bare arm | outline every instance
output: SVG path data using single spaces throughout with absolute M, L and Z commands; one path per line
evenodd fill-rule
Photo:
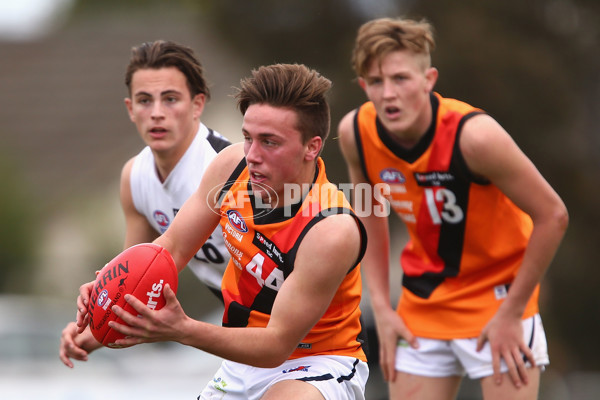
M 389 283 L 389 233 L 387 217 L 376 217 L 374 211 L 361 216 L 361 220 L 364 224 L 369 238 L 368 245 L 362 264 L 366 275 L 372 304 L 375 312 L 386 309 L 391 309 Z M 368 182 L 361 169 L 358 153 L 355 142 L 353 127 L 354 111 L 345 116 L 339 124 L 338 131 L 340 138 L 340 148 L 345 159 L 351 181 L 355 185 Z M 375 200 L 372 196 L 364 200 L 364 205 L 374 204 Z M 365 205 L 365 210 L 371 209 Z M 358 192 L 354 191 L 356 197 Z
M 531 217 L 534 225 L 533 232 L 526 251 L 519 274 L 513 283 L 508 297 L 501 307 L 503 312 L 512 312 L 514 316 L 520 317 L 535 287 L 539 283 L 551 262 L 565 233 L 568 223 L 568 214 L 564 204 L 558 195 L 507 133 L 497 122 L 487 115 L 482 115 L 473 118 L 465 124 L 460 144 L 465 161 L 472 172 L 490 180 L 520 208 Z
M 157 238 L 158 234 L 148 221 L 145 216 L 136 209 L 133 201 L 131 189 L 131 172 L 135 157 L 126 163 L 122 170 L 120 184 L 120 196 L 121 206 L 125 217 L 126 229 L 124 245 L 124 249 L 128 248 L 136 244 L 150 242 Z
M 466 164 L 473 173 L 486 178 L 499 188 L 512 201 L 532 218 L 533 230 L 519 271 L 512 284 L 507 297 L 500 307 L 497 313 L 484 330 L 479 340 L 479 349 L 489 339 L 496 365 L 499 369 L 499 357 L 503 357 L 512 368 L 510 373 L 515 383 L 520 382 L 517 371 L 525 371 L 519 349 L 534 363 L 528 348 L 516 332 L 521 327 L 520 320 L 528 301 L 536 286 L 542 279 L 554 256 L 565 233 L 568 223 L 568 216 L 566 208 L 559 196 L 542 176 L 534 165 L 518 147 L 509 135 L 497 122 L 487 115 L 479 115 L 466 122 L 461 138 L 460 145 Z M 518 327 L 512 332 L 507 332 L 508 327 Z M 495 379 L 500 379 L 498 372 Z

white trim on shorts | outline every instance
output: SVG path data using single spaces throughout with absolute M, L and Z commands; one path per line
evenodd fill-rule
M 476 352 L 477 338 L 473 338 L 446 340 L 431 339 L 418 337 L 419 349 L 412 349 L 405 340 L 400 340 L 397 348 L 395 370 L 411 374 L 430 377 L 469 376 L 472 380 L 493 375 L 492 358 L 489 342 L 486 342 L 481 352 Z M 543 369 L 549 362 L 546 337 L 540 315 L 536 315 L 523 321 L 523 335 L 525 342 L 531 349 L 537 366 Z M 502 359 L 500 370 L 503 374 L 508 371 L 507 365 Z M 529 361 L 525 365 L 530 366 Z
M 304 357 L 286 361 L 277 368 L 260 368 L 225 360 L 213 378 L 206 386 L 197 400 L 258 400 L 263 396 L 269 387 L 280 381 L 292 379 L 304 381 L 312 385 L 318 389 L 326 400 L 364 400 L 365 387 L 369 372 L 367 363 L 353 357 L 320 355 Z

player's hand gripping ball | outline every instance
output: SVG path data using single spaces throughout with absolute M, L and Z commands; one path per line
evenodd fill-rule
M 165 299 L 163 293 L 164 286 L 168 283 L 173 291 L 177 293 L 178 275 L 176 266 L 169 252 L 160 246 L 152 243 L 143 243 L 131 247 L 125 250 L 103 267 L 97 276 L 92 291 L 88 308 L 91 332 L 96 339 L 105 346 L 113 348 L 122 347 L 113 343 L 118 339 L 123 338 L 124 335 L 108 326 L 108 322 L 113 320 L 119 323 L 125 323 L 112 312 L 111 307 L 116 304 L 132 314 L 136 311 L 124 299 L 125 294 L 131 294 L 151 308 L 157 310 L 165 306 Z

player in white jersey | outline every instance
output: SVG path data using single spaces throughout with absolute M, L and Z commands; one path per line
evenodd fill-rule
M 180 208 L 190 195 L 197 189 L 206 168 L 218 151 L 231 143 L 224 138 L 201 123 L 197 135 L 179 162 L 163 182 L 157 174 L 152 151 L 150 147 L 145 147 L 134 159 L 129 178 L 131 191 L 131 196 L 136 210 L 145 217 L 158 234 L 164 233 Z M 200 250 L 190 261 L 188 265 L 199 280 L 206 284 L 213 293 L 222 300 L 222 295 L 220 290 L 222 277 L 229 258 L 229 253 L 224 243 L 220 225 Z
M 120 194 L 126 225 L 124 248 L 140 243 L 152 241 L 165 230 L 187 198 L 195 192 L 206 168 L 217 152 L 229 144 L 225 138 L 204 126 L 200 120 L 205 103 L 210 97 L 201 65 L 190 48 L 172 42 L 157 41 L 145 43 L 132 49 L 132 55 L 124 78 L 130 94 L 125 103 L 129 116 L 147 147 L 126 163 L 121 173 Z M 225 249 L 220 231 L 216 231 L 191 261 L 190 266 L 199 279 L 211 289 L 221 300 L 220 285 L 221 277 L 230 255 Z M 102 346 L 93 337 L 89 329 L 84 330 L 72 322 L 67 325 L 62 333 L 59 354 L 61 360 L 67 367 L 74 367 L 71 359 L 86 361 L 90 352 Z

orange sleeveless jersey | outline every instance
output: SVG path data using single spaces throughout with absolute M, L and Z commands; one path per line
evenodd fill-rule
M 429 130 L 414 148 L 408 150 L 397 145 L 377 119 L 374 105 L 369 102 L 360 107 L 355 118 L 355 137 L 364 175 L 373 184 L 382 184 L 389 189 L 387 197 L 392 208 L 407 225 L 410 238 L 400 257 L 403 274 L 403 288 L 397 311 L 415 335 L 424 337 L 442 339 L 476 337 L 497 310 L 520 266 L 533 226 L 530 217 L 518 208 L 495 185 L 475 179 L 469 172 L 459 150 L 458 141 L 462 125 L 469 117 L 483 112 L 467 104 L 432 93 L 431 98 L 434 119 Z M 529 301 L 523 317 L 527 318 L 538 312 L 539 285 Z
M 221 223 L 225 243 L 232 255 L 222 280 L 222 290 L 225 306 L 223 325 L 231 327 L 263 327 L 267 325 L 275 298 L 283 282 L 293 270 L 296 253 L 303 238 L 310 228 L 327 216 L 342 213 L 350 213 L 355 217 L 363 238 L 359 257 L 356 264 L 348 273 L 338 289 L 327 311 L 310 331 L 290 357 L 292 359 L 313 355 L 337 355 L 354 357 L 366 361 L 359 336 L 361 332 L 360 313 L 359 306 L 362 288 L 359 262 L 366 248 L 366 233 L 341 191 L 327 180 L 323 161 L 319 158 L 317 166 L 318 173 L 309 193 L 302 201 L 290 207 L 276 208 L 272 210 L 261 207 L 250 194 L 249 176 L 245 161 L 241 162 L 222 192 Z

